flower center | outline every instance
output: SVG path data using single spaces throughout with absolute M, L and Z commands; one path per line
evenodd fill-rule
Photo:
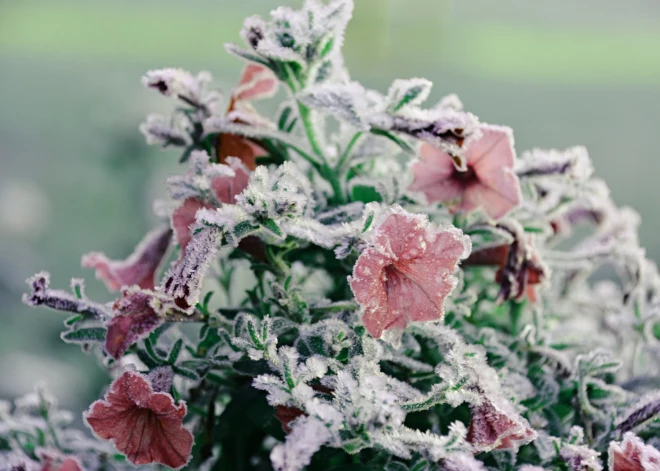
M 477 181 L 478 177 L 473 167 L 472 166 L 468 166 L 466 171 L 460 171 L 455 169 L 453 174 L 453 178 L 465 184 L 469 184 Z

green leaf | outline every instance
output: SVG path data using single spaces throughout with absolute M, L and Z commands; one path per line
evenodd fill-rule
M 172 369 L 174 373 L 178 375 L 194 381 L 199 381 L 200 377 L 195 371 L 177 366 L 173 366 Z
M 150 357 L 151 357 L 153 361 L 159 364 L 164 364 L 165 362 L 163 358 L 157 353 L 154 347 L 155 343 L 150 340 L 152 339 L 148 338 L 144 341 L 145 350 Z
M 65 320 L 64 323 L 67 326 L 71 326 L 84 319 L 84 316 L 78 314 L 70 317 Z
M 281 229 L 276 222 L 272 219 L 267 219 L 263 221 L 262 220 L 261 224 L 263 227 L 278 237 L 283 237 L 284 235 L 283 231 Z
M 183 345 L 183 339 L 178 339 L 173 346 L 169 354 L 167 362 L 171 365 L 174 365 L 178 359 L 179 356 Z
M 61 337 L 63 341 L 70 343 L 104 342 L 107 330 L 103 327 L 93 327 L 91 328 L 83 328 L 73 331 L 62 332 Z
M 292 108 L 289 106 L 287 106 L 282 109 L 278 121 L 278 128 L 283 131 L 287 129 L 287 124 L 290 114 L 291 116 Z
M 378 202 L 382 201 L 382 197 L 374 188 L 370 186 L 360 185 L 355 185 L 352 190 L 352 197 L 353 201 L 360 201 L 365 203 L 374 202 Z
M 366 232 L 370 227 L 374 219 L 374 213 L 372 212 L 368 215 L 362 230 L 362 233 Z

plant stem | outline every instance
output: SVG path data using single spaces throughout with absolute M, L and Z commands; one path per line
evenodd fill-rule
M 351 152 L 353 148 L 363 133 L 360 131 L 355 134 L 345 149 L 338 162 L 335 168 L 340 172 L 342 172 L 347 162 Z

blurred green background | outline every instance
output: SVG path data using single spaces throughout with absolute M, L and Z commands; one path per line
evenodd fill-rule
M 0 379 L 0 398 L 10 398 L 27 391 L 38 381 L 46 382 L 65 405 L 78 411 L 96 397 L 106 377 L 93 359 L 59 340 L 62 314 L 26 308 L 19 302 L 26 277 L 43 268 L 53 274 L 53 287 L 66 288 L 70 277 L 86 276 L 89 296 L 104 301 L 112 298 L 92 274 L 79 268 L 80 254 L 97 249 L 117 258 L 127 255 L 153 222 L 151 204 L 153 198 L 164 194 L 163 179 L 176 169 L 177 154 L 148 147 L 136 128 L 148 112 L 171 110 L 172 103 L 140 85 L 140 76 L 146 69 L 172 66 L 213 72 L 218 87 L 228 91 L 239 75 L 242 63 L 223 52 L 223 42 L 237 40 L 243 17 L 256 13 L 265 15 L 280 2 L 261 0 L 105 0 L 0 0 Z M 588 146 L 599 175 L 609 182 L 616 202 L 633 206 L 643 215 L 641 238 L 653 260 L 660 258 L 658 195 L 660 124 L 660 4 L 655 0 L 555 0 L 551 3 L 519 0 L 356 0 L 356 12 L 345 42 L 346 61 L 354 78 L 384 91 L 393 78 L 425 76 L 435 83 L 431 104 L 446 93 L 458 93 L 468 109 L 488 122 L 513 126 L 519 152 L 534 146 L 562 148 L 580 143 Z

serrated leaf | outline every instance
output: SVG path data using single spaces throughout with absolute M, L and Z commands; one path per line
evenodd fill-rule
M 93 327 L 89 328 L 83 328 L 73 331 L 62 332 L 61 337 L 63 341 L 70 343 L 104 342 L 106 333 L 106 328 L 102 327 Z

